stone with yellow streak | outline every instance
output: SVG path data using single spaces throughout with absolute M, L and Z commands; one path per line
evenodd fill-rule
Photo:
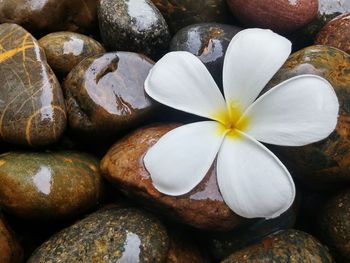
M 60 85 L 51 69 L 47 63 L 45 55 L 35 38 L 20 26 L 13 24 L 1 24 L 0 29 L 0 141 L 15 144 L 34 146 L 48 145 L 57 141 L 65 129 L 66 123 L 66 113 L 63 95 Z

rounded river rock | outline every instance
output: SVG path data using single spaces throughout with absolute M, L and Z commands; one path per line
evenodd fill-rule
M 96 206 L 100 201 L 102 194 L 102 179 L 99 173 L 98 162 L 94 157 L 83 153 L 71 152 L 11 152 L 0 155 L 0 205 L 8 213 L 24 218 L 40 220 L 56 220 L 73 217 L 86 211 Z
M 34 263 L 63 262 L 76 263 L 80 262 L 91 263 L 95 262 L 104 263 L 126 262 L 153 263 L 160 263 L 165 262 L 168 250 L 168 236 L 165 228 L 157 219 L 150 215 L 135 209 L 126 209 L 111 208 L 101 210 L 90 215 L 84 219 L 65 229 L 56 234 L 39 247 L 33 254 L 27 263 Z
M 162 125 L 156 125 L 138 129 L 112 146 L 101 162 L 101 171 L 106 178 L 112 183 L 116 185 L 123 193 L 142 203 L 155 212 L 166 216 L 172 220 L 176 220 L 194 227 L 208 230 L 225 231 L 234 228 L 246 220 L 233 213 L 224 202 L 217 186 L 215 164 L 210 170 L 204 180 L 190 192 L 185 195 L 175 197 L 162 194 L 154 188 L 149 174 L 143 164 L 143 158 L 148 149 L 158 141 L 164 134 L 178 126 L 174 124 L 164 124 Z
M 65 129 L 66 123 L 66 113 L 63 95 L 60 85 L 56 77 L 47 63 L 45 55 L 38 43 L 28 32 L 18 25 L 12 24 L 0 24 L 0 42 L 2 49 L 0 55 L 0 140 L 10 143 L 34 146 L 45 145 L 50 144 L 57 141 Z

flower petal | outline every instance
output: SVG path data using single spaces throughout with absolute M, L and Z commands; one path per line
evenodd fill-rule
M 187 193 L 191 190 L 203 179 L 213 163 L 226 133 L 220 132 L 219 123 L 212 121 L 205 121 L 184 125 L 169 132 L 160 139 L 146 154 L 144 158 L 144 163 L 146 168 L 150 174 L 154 185 L 157 190 L 165 194 L 173 196 L 181 195 Z
M 295 197 L 295 187 L 292 179 L 289 173 L 285 167 L 268 149 L 258 142 L 241 133 L 240 138 L 231 138 L 227 136 L 224 141 L 218 155 L 217 172 L 219 188 L 226 204 L 236 213 L 241 216 L 248 218 L 264 217 L 265 218 L 273 218 L 278 216 L 287 210 L 292 204 Z
M 266 93 L 262 96 L 248 108 L 242 119 L 249 122 L 244 132 L 259 141 L 271 144 L 290 146 L 300 146 L 319 141 L 329 136 L 336 126 L 339 108 L 338 100 L 333 88 L 329 82 L 319 76 L 311 75 L 301 75 L 290 79 L 280 84 Z
M 257 97 L 263 88 L 274 75 L 287 59 L 291 51 L 291 42 L 285 38 L 279 35 L 274 33 L 270 30 L 258 29 L 246 29 L 238 33 L 231 41 L 227 50 L 224 61 L 223 74 L 223 82 L 225 97 L 229 107 L 237 107 L 243 112 Z
M 145 82 L 145 89 L 149 96 L 161 103 L 176 109 L 204 117 L 221 121 L 223 121 L 215 117 L 218 111 L 222 111 L 226 109 L 226 104 L 224 99 L 215 82 L 205 66 L 198 58 L 189 52 L 179 51 L 167 54 L 154 65 Z

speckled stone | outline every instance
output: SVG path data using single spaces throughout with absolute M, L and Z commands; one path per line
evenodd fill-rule
M 298 0 L 294 1 L 288 0 L 252 0 L 248 1 L 244 0 L 227 0 L 229 6 L 233 14 L 243 23 L 251 27 L 268 28 L 280 32 L 291 32 L 308 24 L 316 17 L 318 8 L 318 0 Z
M 135 209 L 125 209 L 111 208 L 98 211 L 69 227 L 61 231 L 52 237 L 39 247 L 33 254 L 28 261 L 28 263 L 46 263 L 63 262 L 76 263 L 81 262 L 88 263 L 97 262 L 102 263 L 123 262 L 158 263 L 165 262 L 168 249 L 168 239 L 166 229 L 157 219 L 150 215 Z
M 64 100 L 61 88 L 54 74 L 46 61 L 45 55 L 38 43 L 28 32 L 18 25 L 12 24 L 0 24 L 0 43 L 2 47 L 0 55 L 0 140 L 10 143 L 34 146 L 45 145 L 56 142 L 63 132 L 66 125 L 66 114 Z
M 171 196 L 165 195 L 156 190 L 153 185 L 149 174 L 143 164 L 143 158 L 148 149 L 158 141 L 164 134 L 178 126 L 175 124 L 164 124 L 151 126 L 139 129 L 122 139 L 113 146 L 111 148 L 104 157 L 100 165 L 103 176 L 122 191 L 126 195 L 141 203 L 157 213 L 168 217 L 169 219 L 178 221 L 189 225 L 198 228 L 210 230 L 223 231 L 233 229 L 246 220 L 233 213 L 230 209 L 224 202 L 217 186 L 215 164 L 210 170 L 204 180 L 189 193 L 181 196 Z
M 100 201 L 102 194 L 102 179 L 99 173 L 98 162 L 94 157 L 83 153 L 73 152 L 42 152 L 38 153 L 30 152 L 11 152 L 0 155 L 0 205 L 8 213 L 22 218 L 39 220 L 52 221 L 73 217 L 86 211 L 96 206 Z
M 44 49 L 47 59 L 48 63 L 57 75 L 63 76 L 67 75 L 77 64 L 87 57 L 100 54 L 105 52 L 105 50 L 101 44 L 97 41 L 87 36 L 81 34 L 65 31 L 67 32 L 58 32 L 49 34 L 40 39 L 39 42 L 40 46 Z
M 18 263 L 22 262 L 23 258 L 23 252 L 16 238 L 13 233 L 9 228 L 2 215 L 0 215 L 0 262 L 3 263 Z
M 197 1 L 189 0 L 152 0 L 156 7 L 160 10 L 167 22 L 169 26 L 172 33 L 175 34 L 177 31 L 186 26 L 197 23 L 206 23 L 211 22 L 226 23 L 232 21 L 232 17 L 229 11 L 225 0 L 195 0 Z
M 73 69 L 63 84 L 67 105 L 68 116 L 70 127 L 78 136 L 85 135 L 89 137 L 102 136 L 102 137 L 112 135 L 119 131 L 134 127 L 151 116 L 155 108 L 155 104 L 144 91 L 144 82 L 154 62 L 142 55 L 129 52 L 116 52 L 94 56 L 86 59 Z
M 208 237 L 207 245 L 211 253 L 217 260 L 221 260 L 227 257 L 236 251 L 261 241 L 267 236 L 280 231 L 292 228 L 294 227 L 296 221 L 298 205 L 296 201 L 291 208 L 279 217 L 272 219 L 255 219 L 248 223 L 232 231 L 221 233 L 211 233 Z
M 221 263 L 260 263 L 264 262 L 293 263 L 335 263 L 327 249 L 312 236 L 303 232 L 295 230 L 287 230 L 268 237 L 258 244 L 245 248 L 233 254 Z
M 45 32 L 50 32 L 66 30 L 71 31 L 87 32 L 93 30 L 97 27 L 96 22 L 96 13 L 98 0 L 32 0 L 2 0 L 0 3 L 0 23 L 15 23 L 21 25 L 31 32 L 41 34 Z
M 100 3 L 98 13 L 101 36 L 105 46 L 112 50 L 125 51 L 130 51 L 144 54 L 155 59 L 160 57 L 167 52 L 170 39 L 169 29 L 163 17 L 159 11 L 150 0 L 100 0 Z
M 334 48 L 325 46 L 311 46 L 292 54 L 288 60 L 266 87 L 270 88 L 285 80 L 297 75 L 306 74 L 315 74 L 323 77 L 331 83 L 334 88 L 339 100 L 340 108 L 338 123 L 335 131 L 326 139 L 320 142 L 301 147 L 273 147 L 277 152 L 294 176 L 298 178 L 302 182 L 312 188 L 334 190 L 334 187 L 346 184 L 350 184 L 350 142 L 349 138 L 350 126 L 350 57 L 346 53 Z
M 222 77 L 223 63 L 227 48 L 231 40 L 241 29 L 238 27 L 229 25 L 214 23 L 202 23 L 200 24 L 190 25 L 178 31 L 171 41 L 170 48 L 171 51 L 187 51 L 197 56 L 206 66 L 220 88 L 222 88 Z
M 340 262 L 350 262 L 350 249 L 349 245 L 350 235 L 350 190 L 348 189 L 337 195 L 333 197 L 325 203 L 318 218 L 319 226 L 319 232 L 325 242 L 339 261 Z
M 346 13 L 337 17 L 326 24 L 322 29 L 317 36 L 315 40 L 315 44 L 319 44 L 324 45 L 335 47 L 346 52 L 350 55 L 350 13 Z

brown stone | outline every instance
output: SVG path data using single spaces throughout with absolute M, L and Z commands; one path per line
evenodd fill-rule
M 335 47 L 341 50 L 350 54 L 350 13 L 346 13 L 337 17 L 326 24 L 322 29 L 317 36 L 315 40 L 315 44 L 325 45 Z
M 148 149 L 153 145 L 166 133 L 180 125 L 172 124 L 163 124 L 142 128 L 137 130 L 118 142 L 110 149 L 101 162 L 101 170 L 103 174 L 110 182 L 114 184 L 127 195 L 142 203 L 154 211 L 167 217 L 198 228 L 212 230 L 223 231 L 232 229 L 241 223 L 245 220 L 232 212 L 224 202 L 217 186 L 215 164 L 210 170 L 204 180 L 189 193 L 182 196 L 168 196 L 161 193 L 154 188 L 149 174 L 145 168 L 143 162 L 143 158 Z
M 350 248 L 349 244 L 350 236 L 350 190 L 348 189 L 333 197 L 325 203 L 318 218 L 320 234 L 323 238 L 325 242 L 329 247 L 334 254 L 339 260 L 339 262 L 350 262 Z
M 23 251 L 13 233 L 9 228 L 6 223 L 3 217 L 3 216 L 0 215 L 0 262 L 3 263 L 18 263 L 22 262 L 23 258 Z
M 105 52 L 105 50 L 101 44 L 92 38 L 81 34 L 70 32 L 59 32 L 55 33 L 52 33 L 45 36 L 39 40 L 40 46 L 44 49 L 47 59 L 48 63 L 56 74 L 63 76 L 67 75 L 73 68 L 75 66 L 84 59 L 91 56 L 100 54 Z
M 68 116 L 70 127 L 74 133 L 80 136 L 85 135 L 90 138 L 100 136 L 104 137 L 114 135 L 118 132 L 136 126 L 141 122 L 146 120 L 154 112 L 155 104 L 144 91 L 144 82 L 149 72 L 153 65 L 153 61 L 142 55 L 136 53 L 126 52 L 114 52 L 87 58 L 74 68 L 68 76 L 64 83 L 64 89 L 67 105 Z
M 0 23 L 15 23 L 21 25 L 31 32 L 42 34 L 43 32 L 66 31 L 73 31 L 86 32 L 97 27 L 96 22 L 96 17 L 98 0 L 29 0 L 4 0 L 0 2 Z
M 64 99 L 58 80 L 47 63 L 45 55 L 38 43 L 28 32 L 18 25 L 12 24 L 0 24 L 0 44 L 1 44 L 0 57 L 0 140 L 10 143 L 34 146 L 45 145 L 50 144 L 57 141 L 65 129 L 66 123 L 66 115 Z
M 268 28 L 280 32 L 291 32 L 311 22 L 316 17 L 318 9 L 318 0 L 252 0 L 248 1 L 244 0 L 227 0 L 229 6 L 233 14 L 243 23 L 249 26 L 264 28 Z
M 8 213 L 22 218 L 29 219 L 47 221 L 52 221 L 70 218 L 83 213 L 95 207 L 101 201 L 103 182 L 99 172 L 98 161 L 93 157 L 87 154 L 75 152 L 11 152 L 0 155 L 0 206 Z
M 268 237 L 258 244 L 245 248 L 233 254 L 221 263 L 251 263 L 274 262 L 283 263 L 287 262 L 292 263 L 334 263 L 334 261 L 326 248 L 313 237 L 306 233 L 295 230 L 287 230 Z

